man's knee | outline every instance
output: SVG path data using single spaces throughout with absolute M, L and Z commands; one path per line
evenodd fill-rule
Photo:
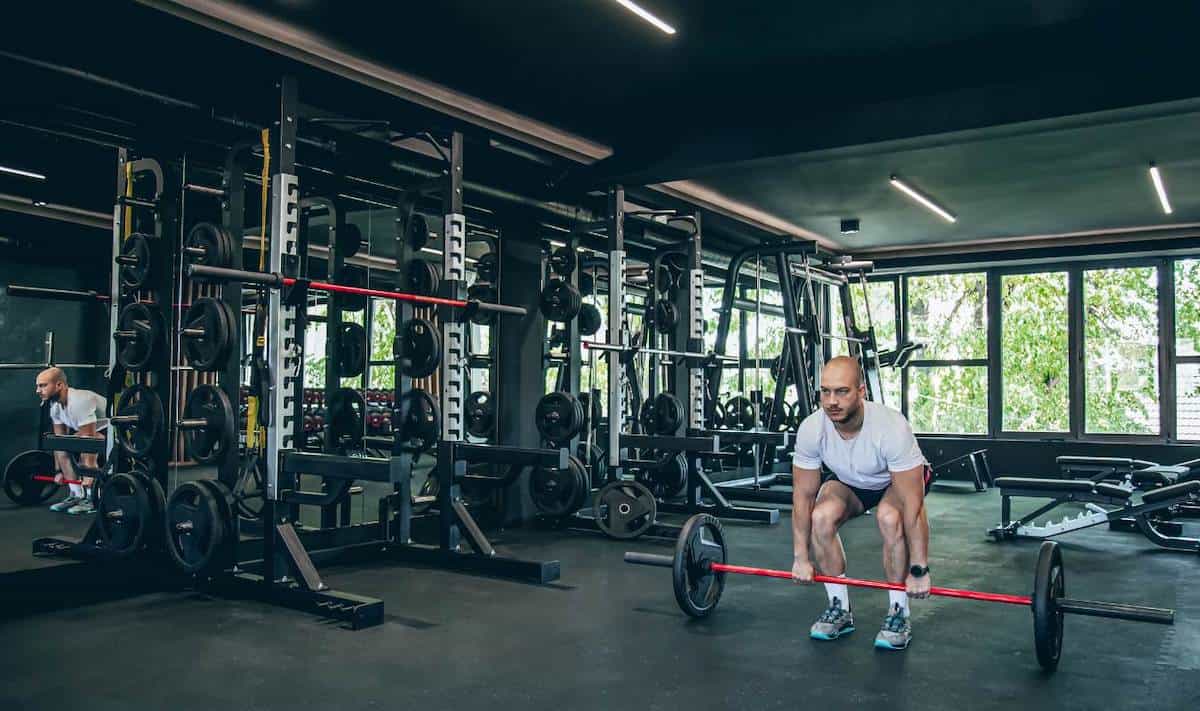
M 891 541 L 900 540 L 903 536 L 903 525 L 902 514 L 896 507 L 886 504 L 880 504 L 876 510 L 876 518 L 879 529 L 884 539 Z
M 840 516 L 836 508 L 832 506 L 816 506 L 811 513 L 812 533 L 816 537 L 824 539 L 832 538 L 837 532 Z

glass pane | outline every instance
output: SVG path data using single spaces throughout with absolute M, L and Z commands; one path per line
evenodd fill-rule
M 373 306 L 370 360 L 391 360 L 393 355 L 392 348 L 396 330 L 395 319 L 395 301 L 373 299 Z M 372 382 L 375 376 L 372 374 Z
M 830 314 L 828 325 L 830 335 L 846 336 L 840 297 L 839 299 L 836 288 L 828 287 L 828 299 Z M 829 339 L 828 343 L 831 357 L 848 355 L 848 342 L 838 339 Z
M 1200 364 L 1188 363 L 1178 365 L 1176 370 L 1177 378 L 1177 437 L 1182 440 L 1200 440 Z
M 946 360 L 987 358 L 986 281 L 984 274 L 976 272 L 910 277 L 908 281 L 908 333 L 911 340 L 926 347 L 915 356 L 921 360 Z
M 915 432 L 926 433 L 982 434 L 987 430 L 987 368 L 982 366 L 952 366 L 924 367 L 912 366 L 910 370 L 908 394 L 909 402 L 909 419 Z
M 1087 433 L 1154 434 L 1159 433 L 1157 305 L 1157 270 L 1154 266 L 1133 268 L 1088 270 L 1083 274 L 1085 319 L 1085 419 Z
M 382 389 L 389 390 L 394 389 L 395 367 L 390 365 L 386 366 L 377 366 L 371 366 L 368 387 L 374 389 Z
M 305 333 L 304 383 L 305 387 L 318 388 L 324 388 L 325 383 L 326 355 L 326 323 L 309 321 Z
M 896 310 L 894 281 L 884 281 L 868 282 L 867 289 L 868 300 L 864 300 L 862 286 L 858 283 L 852 283 L 850 287 L 856 325 L 860 328 L 866 328 L 869 324 L 874 327 L 878 347 L 883 351 L 896 348 Z M 836 305 L 840 316 L 840 301 Z M 842 333 L 840 328 L 833 333 Z M 838 302 L 835 292 L 834 300 Z
M 1200 260 L 1178 260 L 1175 265 L 1176 315 L 1176 355 L 1200 355 Z
M 1069 429 L 1068 278 L 1065 271 L 1001 276 L 1002 305 L 1001 340 L 1003 417 L 1002 428 L 1006 431 L 1033 432 L 1065 432 Z
M 896 368 L 887 367 L 880 370 L 880 374 L 883 387 L 883 403 L 888 406 L 898 411 L 901 409 L 901 370 Z

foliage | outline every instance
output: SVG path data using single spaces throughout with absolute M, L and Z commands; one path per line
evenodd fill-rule
M 1158 411 L 1158 362 L 1157 270 L 1154 266 L 1133 268 L 1088 270 L 1083 273 L 1085 342 L 1085 409 L 1086 431 L 1098 433 L 1154 434 L 1159 432 Z
M 1003 421 L 1002 426 L 1005 431 L 1030 432 L 1063 432 L 1069 430 L 1068 277 L 1067 272 L 1043 272 L 1028 274 L 1004 275 L 1001 279 L 1001 344 Z

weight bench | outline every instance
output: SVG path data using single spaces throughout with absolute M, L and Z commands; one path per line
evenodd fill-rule
M 1141 493 L 1140 503 L 1134 500 L 1135 491 L 1131 486 L 1084 479 L 1052 479 L 1029 477 L 998 477 L 993 482 L 1002 492 L 1002 522 L 987 532 L 996 541 L 1020 538 L 1046 539 L 1064 533 L 1131 518 L 1139 531 L 1155 544 L 1170 549 L 1200 552 L 1200 539 L 1164 532 L 1161 523 L 1150 514 L 1194 501 L 1200 493 L 1200 481 L 1194 480 L 1172 484 Z M 1011 499 L 1016 497 L 1031 498 L 1050 498 L 1049 502 L 1016 520 L 1011 518 Z M 1069 503 L 1084 504 L 1085 511 L 1057 522 L 1034 523 L 1053 509 Z
M 1136 488 L 1152 488 L 1200 478 L 1200 459 L 1187 460 L 1173 465 L 1164 465 L 1144 460 L 1112 457 L 1096 457 L 1070 455 L 1057 457 L 1056 461 L 1061 475 L 1064 479 L 1088 479 L 1094 481 L 1112 481 L 1133 482 Z

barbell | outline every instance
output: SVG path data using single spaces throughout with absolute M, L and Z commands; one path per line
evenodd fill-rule
M 463 300 L 354 286 L 286 277 L 278 273 L 256 272 L 197 264 L 187 266 L 187 273 L 190 278 L 211 281 L 230 281 L 260 285 L 272 288 L 283 288 L 299 286 L 310 290 L 382 298 L 398 301 L 466 309 L 469 315 L 478 312 L 490 312 L 509 315 L 524 316 L 528 312 L 522 307 L 494 303 L 473 299 Z
M 1173 624 L 1175 611 L 1171 609 L 1069 598 L 1065 597 L 1065 579 L 1061 550 L 1056 542 L 1047 541 L 1042 544 L 1035 568 L 1034 585 L 1032 595 L 1019 595 L 937 587 L 930 588 L 930 595 L 1029 607 L 1033 612 L 1035 648 L 1040 665 L 1049 672 L 1055 670 L 1061 657 L 1064 614 L 1074 614 L 1159 624 Z M 675 598 L 680 608 L 691 617 L 705 618 L 714 611 L 723 592 L 726 573 L 793 580 L 792 572 L 727 564 L 723 529 L 718 519 L 708 514 L 696 514 L 689 519 L 681 529 L 673 556 L 634 552 L 624 553 L 625 563 L 672 568 Z M 905 584 L 851 578 L 814 575 L 814 582 L 833 583 L 857 587 L 904 591 Z

